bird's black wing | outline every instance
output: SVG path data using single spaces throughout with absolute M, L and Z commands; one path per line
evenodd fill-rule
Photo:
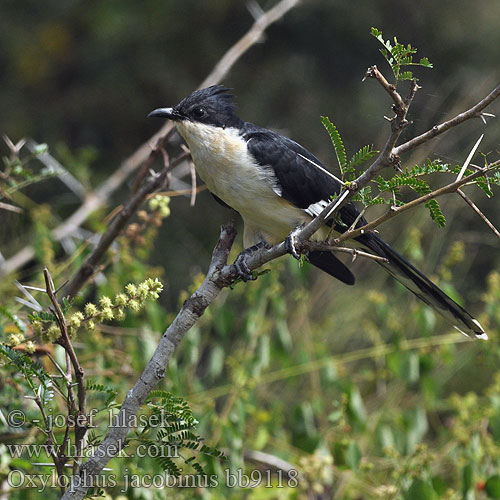
M 314 164 L 326 170 L 319 160 L 304 148 L 293 141 L 269 130 L 255 129 L 244 135 L 247 141 L 247 148 L 250 153 L 262 167 L 272 169 L 277 181 L 282 197 L 299 208 L 306 209 L 311 205 L 322 200 L 328 200 L 332 194 L 338 194 L 341 186 L 340 182 L 317 167 Z
M 340 181 L 331 174 L 327 170 L 316 157 L 297 143 L 274 132 L 249 125 L 243 136 L 247 141 L 247 147 L 249 152 L 262 167 L 272 169 L 276 181 L 275 192 L 295 206 L 302 209 L 310 215 L 317 216 L 329 202 L 332 195 L 339 194 L 341 187 Z M 310 252 L 308 259 L 312 264 L 347 284 L 354 284 L 355 280 L 354 275 L 342 262 L 329 252 Z M 352 224 L 359 213 L 353 205 L 341 211 L 341 219 L 346 226 Z
M 272 169 L 276 179 L 277 187 L 276 191 L 286 200 L 314 216 L 319 214 L 331 200 L 332 195 L 338 194 L 341 189 L 341 183 L 315 156 L 299 144 L 272 131 L 248 125 L 248 131 L 242 135 L 247 141 L 247 147 L 250 153 L 262 167 Z M 340 210 L 340 216 L 343 226 L 338 224 L 336 228 L 341 233 L 354 222 L 360 213 L 353 204 L 349 204 Z M 358 222 L 363 225 L 367 223 L 363 218 Z

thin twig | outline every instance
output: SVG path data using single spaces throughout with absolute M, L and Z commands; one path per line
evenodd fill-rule
M 70 339 L 65 318 L 55 292 L 55 288 L 50 273 L 46 267 L 44 273 L 46 288 L 46 292 L 52 304 L 52 311 L 56 317 L 56 321 L 61 332 L 61 336 L 58 342 L 64 349 L 70 362 L 67 367 L 66 377 L 69 383 L 71 383 L 71 365 L 75 374 L 78 390 L 78 410 L 75 425 L 75 439 L 76 457 L 81 457 L 83 449 L 83 441 L 88 428 L 84 423 L 86 419 L 86 390 L 85 373 L 77 357 Z M 74 398 L 72 392 L 68 392 L 68 397 L 71 402 L 72 399 L 74 407 Z
M 215 84 L 223 80 L 237 60 L 250 48 L 255 44 L 262 41 L 263 35 L 269 26 L 277 21 L 298 4 L 300 0 L 281 0 L 273 7 L 258 17 L 248 32 L 224 54 L 212 71 L 205 79 L 199 87 L 202 88 Z
M 72 278 L 64 290 L 64 295 L 70 299 L 74 298 L 78 292 L 90 277 L 94 275 L 102 258 L 114 241 L 119 235 L 140 206 L 149 194 L 161 189 L 165 182 L 168 169 L 164 168 L 161 173 L 154 175 L 150 179 L 122 208 L 120 212 L 109 225 L 101 237 L 97 245 L 87 257 L 77 272 Z
M 500 238 L 500 233 L 497 229 L 491 222 L 474 203 L 461 189 L 457 189 L 457 192 L 466 202 L 481 218 L 494 233 L 496 236 Z
M 279 470 L 283 471 L 287 473 L 297 470 L 297 466 L 293 464 L 271 454 L 256 450 L 243 450 L 243 457 L 245 461 L 249 461 L 269 467 L 273 469 Z
M 500 160 L 491 164 L 485 170 L 477 171 L 466 177 L 440 188 L 409 202 L 404 205 L 396 207 L 392 206 L 386 213 L 369 223 L 361 227 L 351 231 L 347 231 L 334 240 L 334 244 L 339 244 L 344 241 L 359 236 L 365 232 L 371 231 L 383 223 L 404 212 L 435 198 L 448 194 L 456 192 L 460 187 L 465 185 L 485 174 L 486 171 L 492 171 L 500 168 Z
M 23 213 L 24 211 L 24 209 L 20 207 L 10 204 L 4 202 L 0 202 L 0 209 L 1 209 L 14 212 L 17 213 Z
M 435 137 L 460 124 L 472 118 L 480 116 L 483 109 L 484 109 L 496 99 L 500 96 L 500 83 L 498 86 L 479 102 L 469 109 L 457 115 L 453 118 L 447 121 L 433 127 L 426 132 L 396 147 L 394 152 L 396 155 L 400 155 L 411 150 Z
M 40 411 L 43 420 L 46 427 L 47 441 L 49 453 L 52 457 L 58 476 L 61 477 L 64 475 L 64 462 L 58 455 L 56 451 L 57 441 L 53 432 L 52 426 L 47 416 L 42 402 L 39 396 L 37 395 L 33 398 Z M 61 483 L 60 487 L 63 494 L 65 493 L 64 483 Z
M 364 81 L 369 78 L 373 78 L 379 81 L 382 86 L 394 101 L 396 107 L 402 111 L 405 107 L 405 103 L 393 84 L 390 84 L 387 80 L 378 69 L 375 64 L 367 69 L 362 81 Z
M 353 261 L 358 256 L 367 258 L 373 260 L 387 263 L 388 259 L 367 252 L 356 248 L 346 247 L 342 247 L 330 244 L 326 242 L 319 242 L 314 241 L 306 240 L 297 245 L 299 250 L 304 251 L 325 251 L 345 253 L 352 255 Z

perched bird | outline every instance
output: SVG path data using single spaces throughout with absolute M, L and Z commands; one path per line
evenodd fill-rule
M 233 97 L 224 86 L 212 86 L 194 92 L 175 106 L 153 110 L 148 116 L 166 118 L 174 121 L 178 131 L 188 144 L 197 172 L 217 201 L 239 212 L 244 222 L 244 245 L 249 248 L 235 262 L 243 279 L 251 279 L 252 275 L 245 262 L 245 256 L 263 245 L 275 244 L 284 240 L 288 242 L 290 252 L 296 256 L 293 238 L 294 230 L 318 215 L 328 204 L 332 196 L 341 192 L 341 183 L 313 154 L 294 141 L 275 132 L 244 121 L 236 115 Z M 487 340 L 487 335 L 477 320 L 447 295 L 375 233 L 368 232 L 356 238 L 357 242 L 375 254 L 385 258 L 388 262 L 378 262 L 395 278 L 427 304 L 441 314 L 456 328 L 463 333 Z M 352 286 L 356 280 L 349 268 L 330 252 L 312 250 L 306 257 L 310 263 L 343 282 Z M 356 222 L 357 228 L 367 223 L 353 203 L 343 206 L 336 220 L 325 222 L 340 234 Z

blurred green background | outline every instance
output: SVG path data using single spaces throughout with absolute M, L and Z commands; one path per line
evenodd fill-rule
M 186 1 L 105 2 L 14 2 L 3 0 L 0 19 L 0 86 L 0 129 L 15 141 L 26 136 L 48 144 L 67 168 L 76 167 L 84 149 L 92 158 L 88 181 L 95 187 L 158 128 L 158 121 L 146 120 L 146 114 L 156 107 L 175 104 L 198 86 L 226 50 L 247 30 L 253 20 L 244 2 L 229 1 L 203 2 Z M 388 131 L 383 116 L 389 114 L 389 100 L 373 81 L 360 82 L 368 65 L 376 63 L 388 76 L 389 70 L 378 52 L 379 46 L 369 34 L 371 25 L 382 29 L 386 37 L 397 35 L 402 42 L 410 42 L 434 63 L 434 70 L 416 69 L 423 88 L 417 95 L 411 114 L 415 124 L 404 133 L 408 138 L 471 104 L 492 88 L 498 75 L 499 5 L 495 0 L 422 2 L 416 6 L 408 2 L 305 1 L 268 30 L 263 41 L 243 56 L 223 82 L 237 94 L 241 116 L 250 121 L 284 132 L 311 150 L 334 170 L 335 158 L 327 135 L 319 122 L 319 115 L 327 115 L 338 126 L 351 155 L 366 143 L 381 147 Z M 158 243 L 157 260 L 182 283 L 188 282 L 190 266 L 205 266 L 219 224 L 229 215 L 204 192 L 193 209 L 184 198 L 173 200 L 176 216 Z M 478 237 L 475 228 L 483 225 L 459 200 L 448 207 L 449 229 L 437 232 L 432 223 L 414 213 L 400 225 L 424 223 L 434 237 L 425 239 L 427 271 L 433 272 L 437 258 L 458 231 L 469 242 L 469 262 L 474 261 L 474 281 L 479 285 L 492 265 L 491 236 Z M 427 145 L 410 164 L 426 155 L 460 163 L 484 128 L 478 119 Z M 40 188 L 39 201 L 60 202 L 60 209 L 65 216 L 77 207 L 53 185 Z M 480 150 L 488 152 L 496 147 L 499 128 L 497 120 L 491 122 Z M 16 250 L 16 241 L 8 237 L 6 255 Z M 496 213 L 490 203 L 482 206 L 494 219 Z M 18 218 L 7 215 L 9 224 L 18 226 Z M 393 240 L 391 226 L 383 230 Z M 193 258 L 183 259 L 187 249 Z M 463 215 L 454 219 L 455 210 Z M 165 253 L 172 257 L 164 263 Z
M 185 341 L 169 368 L 164 387 L 190 400 L 207 443 L 228 449 L 234 468 L 243 463 L 243 449 L 265 450 L 309 470 L 310 485 L 300 492 L 195 492 L 201 498 L 477 498 L 485 498 L 484 483 L 498 473 L 500 450 L 500 408 L 496 373 L 500 355 L 498 341 L 500 289 L 498 239 L 459 197 L 447 197 L 440 202 L 449 224 L 439 230 L 422 207 L 380 227 L 381 235 L 482 321 L 490 336 L 490 343 L 461 343 L 462 337 L 371 262 L 359 259 L 353 265 L 358 282 L 354 289 L 287 258 L 272 264 L 272 274 L 223 294 Z M 96 187 L 159 128 L 158 122 L 145 118 L 152 109 L 175 104 L 198 86 L 229 47 L 243 35 L 254 21 L 245 2 L 176 0 L 152 1 L 1 1 L 0 10 L 0 130 L 15 142 L 25 136 L 47 144 L 51 153 L 88 187 Z M 389 78 L 390 72 L 369 29 L 374 26 L 403 43 L 411 43 L 434 64 L 434 69 L 415 68 L 421 86 L 408 117 L 414 122 L 403 134 L 403 141 L 475 104 L 499 83 L 500 5 L 497 0 L 396 2 L 305 0 L 266 32 L 265 39 L 240 58 L 223 83 L 235 90 L 242 118 L 279 131 L 306 146 L 335 172 L 336 157 L 318 116 L 326 115 L 338 126 L 350 157 L 365 143 L 381 148 L 389 132 L 390 99 L 374 81 L 361 81 L 368 65 L 376 64 Z M 162 268 L 166 288 L 159 307 L 149 309 L 145 320 L 126 320 L 129 332 L 115 338 L 106 331 L 82 349 L 82 361 L 96 380 L 115 384 L 123 395 L 150 355 L 154 341 L 207 265 L 221 225 L 233 216 L 202 191 L 194 207 L 182 196 L 171 199 L 172 215 L 165 220 L 148 255 L 131 252 L 138 262 L 113 263 L 107 270 L 107 281 L 85 292 L 87 297 L 116 290 L 132 279 L 139 280 L 145 269 Z M 36 224 L 53 227 L 79 207 L 79 201 L 57 181 L 40 182 L 24 191 L 34 203 L 32 213 L 1 212 L 0 249 L 7 258 L 28 243 L 40 239 Z M 470 121 L 402 159 L 410 167 L 428 157 L 461 164 L 481 133 L 486 134 L 479 150 L 492 159 L 498 158 L 500 125 L 495 117 L 485 127 L 480 119 Z M 102 232 L 102 218 L 130 194 L 127 183 L 85 227 Z M 499 221 L 499 202 L 475 191 L 474 200 L 496 225 Z M 35 280 L 42 263 L 38 260 L 23 268 L 18 279 Z M 129 498 L 164 498 L 146 489 L 127 494 Z M 49 205 L 52 220 L 36 212 L 40 205 Z M 192 498 L 179 491 L 171 498 Z M 486 111 L 500 112 L 498 102 Z M 15 391 L 6 400 L 15 405 Z

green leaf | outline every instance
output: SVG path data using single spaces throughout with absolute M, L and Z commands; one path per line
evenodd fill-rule
M 489 185 L 488 183 L 484 177 L 480 177 L 475 180 L 476 185 L 487 195 L 488 199 L 489 198 L 493 197 L 493 193 L 490 188 L 491 184 L 491 181 Z
M 356 471 L 358 468 L 361 461 L 362 455 L 361 451 L 355 441 L 351 440 L 347 448 L 345 456 L 347 464 L 351 470 Z
M 442 477 L 438 476 L 433 476 L 431 480 L 432 487 L 439 497 L 440 497 L 444 496 L 448 489 L 448 486 L 446 482 Z
M 430 68 L 433 68 L 433 64 L 431 63 L 427 57 L 420 58 L 419 65 Z
M 413 73 L 410 71 L 404 71 L 406 72 L 402 72 L 399 76 L 399 80 L 412 80 L 413 78 Z
M 465 497 L 468 491 L 472 489 L 474 485 L 473 482 L 474 477 L 472 465 L 468 464 L 463 468 L 462 473 L 462 492 L 464 496 Z
M 347 392 L 348 398 L 347 409 L 347 413 L 353 422 L 364 425 L 366 421 L 367 416 L 365 407 L 358 387 L 354 385 L 350 385 Z
M 497 444 L 500 444 L 500 415 L 496 414 L 489 419 L 488 428 L 489 428 L 491 433 L 494 440 Z
M 372 27 L 371 30 L 371 35 L 375 37 L 384 47 L 380 51 L 391 67 L 395 78 L 396 86 L 399 80 L 416 80 L 411 71 L 401 71 L 401 68 L 405 66 L 420 66 L 430 68 L 432 68 L 432 65 L 426 57 L 421 58 L 419 62 L 414 62 L 413 57 L 417 52 L 417 49 L 410 44 L 404 45 L 398 42 L 397 38 L 394 36 L 394 45 L 392 45 L 390 41 L 384 40 L 382 31 Z
M 438 497 L 431 484 L 419 478 L 413 479 L 413 481 L 409 489 L 405 492 L 404 496 L 405 500 L 438 500 Z
M 432 199 L 424 204 L 429 210 L 431 218 L 434 220 L 439 227 L 445 227 L 446 223 L 446 220 L 436 199 Z
M 496 499 L 500 499 L 500 475 L 494 475 L 489 477 L 485 484 L 485 485 L 484 489 L 489 498 Z
M 347 163 L 347 158 L 345 148 L 340 135 L 337 129 L 334 124 L 330 121 L 328 117 L 322 116 L 320 118 L 322 123 L 330 136 L 333 145 L 335 150 L 341 173 L 344 175 L 345 168 Z
M 6 318 L 16 325 L 19 331 L 23 333 L 27 333 L 27 326 L 25 322 L 21 320 L 18 316 L 12 313 L 4 306 L 0 306 L 0 316 L 2 316 Z
M 380 151 L 374 150 L 373 145 L 365 145 L 356 153 L 352 157 L 349 161 L 347 165 L 347 169 L 353 169 L 363 163 L 367 161 Z

